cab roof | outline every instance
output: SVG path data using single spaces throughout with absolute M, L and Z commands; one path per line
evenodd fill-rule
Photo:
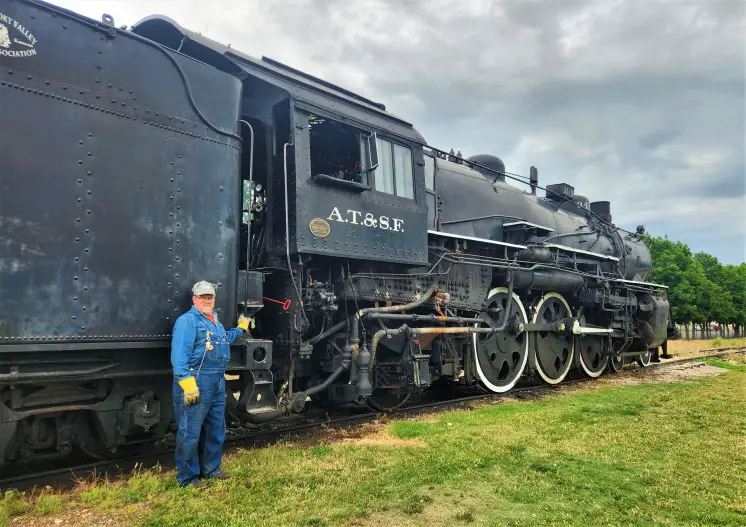
M 170 49 L 211 65 L 218 69 L 242 78 L 249 76 L 257 77 L 288 92 L 293 99 L 311 107 L 318 107 L 365 123 L 419 144 L 425 144 L 425 140 L 414 128 L 412 124 L 387 111 L 384 105 L 267 57 L 255 58 L 182 27 L 172 19 L 161 15 L 155 15 L 143 19 L 132 26 L 131 31 L 135 34 L 156 42 Z

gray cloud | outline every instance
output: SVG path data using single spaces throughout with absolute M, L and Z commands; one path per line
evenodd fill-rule
M 730 264 L 745 260 L 746 206 L 744 72 L 746 36 L 745 4 L 740 0 L 680 0 L 641 2 L 626 0 L 500 1 L 464 0 L 314 0 L 223 2 L 132 0 L 56 0 L 58 4 L 97 18 L 105 11 L 114 15 L 118 24 L 130 24 L 154 12 L 164 13 L 189 28 L 253 55 L 270 56 L 386 104 L 389 110 L 415 124 L 431 145 L 459 149 L 467 155 L 490 152 L 501 156 L 510 171 L 526 174 L 530 165 L 538 166 L 542 184 L 565 181 L 592 200 L 611 199 L 615 221 L 627 229 L 643 222 L 650 232 L 686 242 L 694 251 L 705 250 Z

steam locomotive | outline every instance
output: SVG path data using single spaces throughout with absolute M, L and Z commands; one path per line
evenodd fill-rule
M 164 435 L 171 421 L 170 332 L 175 319 L 191 305 L 190 285 L 203 278 L 217 284 L 217 311 L 224 324 L 232 325 L 240 312 L 253 318 L 252 331 L 233 346 L 228 371 L 228 413 L 253 424 L 303 410 L 309 405 L 394 407 L 421 391 L 465 384 L 504 393 L 526 375 L 559 384 L 573 368 L 592 378 L 621 367 L 627 356 L 647 365 L 653 350 L 666 343 L 669 312 L 666 287 L 647 282 L 652 260 L 639 235 L 613 226 L 609 202 L 590 202 L 565 183 L 540 187 L 535 167 L 527 181 L 511 175 L 496 156 L 478 155 L 467 159 L 429 146 L 411 124 L 387 111 L 385 106 L 268 58 L 255 59 L 190 31 L 161 15 L 143 19 L 127 31 L 106 15 L 100 22 L 36 0 L 0 0 L 0 315 L 0 452 L 4 461 L 65 455 L 76 449 L 100 458 L 147 445 Z

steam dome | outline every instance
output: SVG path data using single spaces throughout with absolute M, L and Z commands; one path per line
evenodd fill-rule
M 505 181 L 504 171 L 505 173 L 505 166 L 501 159 L 496 156 L 487 154 L 481 154 L 475 155 L 466 160 L 473 163 L 478 163 L 497 172 L 495 172 L 486 169 L 481 166 L 474 166 L 474 169 L 480 173 L 491 182 L 495 181 L 496 178 L 501 181 Z

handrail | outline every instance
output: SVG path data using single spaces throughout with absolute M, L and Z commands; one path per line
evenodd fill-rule
M 306 323 L 308 323 L 308 317 L 307 317 L 299 289 L 296 282 L 292 266 L 290 255 L 289 221 L 288 192 L 288 171 L 287 150 L 289 146 L 293 146 L 293 143 L 285 143 L 283 147 L 283 162 L 284 184 L 284 204 L 286 251 L 288 269 L 293 286 L 297 296 L 297 300 Z
M 249 186 L 250 198 L 251 198 L 253 191 L 253 168 L 254 146 L 254 132 L 253 128 L 249 122 L 241 119 L 239 122 L 245 124 L 250 129 L 250 149 Z M 247 225 L 246 270 L 248 274 L 251 258 L 250 260 L 251 244 L 251 221 L 253 200 L 250 199 Z M 248 287 L 244 290 L 245 296 L 245 304 L 247 307 L 249 303 L 248 292 Z

